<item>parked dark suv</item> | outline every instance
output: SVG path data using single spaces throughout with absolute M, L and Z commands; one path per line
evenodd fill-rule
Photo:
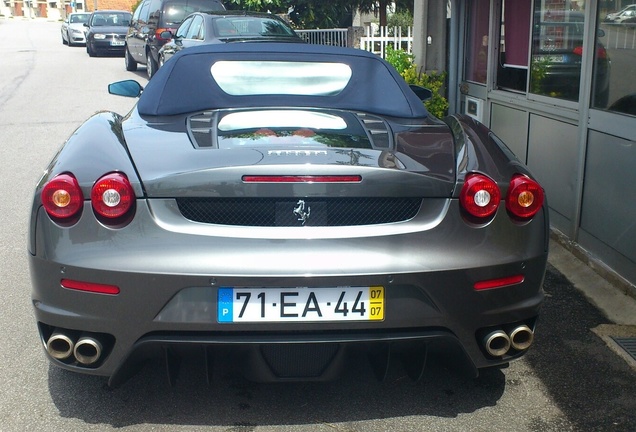
M 143 0 L 135 11 L 126 38 L 125 58 L 126 70 L 131 71 L 136 71 L 138 63 L 146 65 L 149 79 L 157 71 L 159 48 L 169 40 L 161 37 L 161 33 L 169 31 L 174 33 L 184 19 L 193 12 L 204 11 L 221 11 L 226 9 L 220 0 Z

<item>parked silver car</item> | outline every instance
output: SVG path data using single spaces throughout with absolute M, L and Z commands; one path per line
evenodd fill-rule
M 634 11 L 636 11 L 636 4 L 630 4 L 632 5 L 628 5 L 619 11 L 612 13 L 607 14 L 605 20 L 605 21 L 612 22 L 621 22 L 620 18 L 618 17 L 622 17 L 625 12 Z
M 633 23 L 636 22 L 636 7 L 633 9 L 625 10 L 616 16 L 613 21 L 614 23 L 623 24 Z
M 69 46 L 77 45 L 86 43 L 85 33 L 86 29 L 83 24 L 88 23 L 91 13 L 70 13 L 62 23 L 61 32 L 62 43 Z

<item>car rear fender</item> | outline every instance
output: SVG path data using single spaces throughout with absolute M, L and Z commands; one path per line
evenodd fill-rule
M 465 115 L 452 115 L 442 120 L 449 125 L 452 132 L 455 145 L 457 180 L 454 197 L 458 197 L 463 186 L 466 175 L 473 172 L 479 172 L 488 176 L 498 183 L 503 197 L 507 193 L 509 184 L 513 175 L 519 173 L 535 178 L 528 169 L 501 140 L 483 124 Z
M 137 197 L 143 196 L 144 192 L 136 170 L 130 158 L 127 146 L 122 131 L 122 116 L 112 112 L 98 112 L 77 129 L 63 145 L 45 170 L 36 187 L 31 215 L 31 234 L 35 231 L 36 216 L 38 209 L 41 205 L 40 193 L 45 184 L 58 175 L 64 173 L 70 173 L 77 179 L 85 199 L 90 199 L 91 189 L 96 181 L 105 174 L 113 172 L 124 173 L 128 178 Z M 29 239 L 29 250 L 34 254 L 35 246 L 32 239 Z

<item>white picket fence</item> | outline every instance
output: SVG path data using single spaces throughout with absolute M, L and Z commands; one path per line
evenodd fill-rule
M 632 50 L 636 49 L 636 24 L 628 23 L 627 24 L 623 23 L 618 24 L 610 23 L 602 23 L 600 27 L 605 34 L 600 38 L 604 45 L 608 49 L 617 49 Z
M 340 29 L 323 29 L 295 30 L 304 40 L 310 44 L 328 45 L 335 46 L 341 46 L 346 47 L 348 44 L 348 29 L 344 28 Z
M 389 44 L 395 49 L 402 49 L 408 53 L 412 53 L 413 36 L 411 27 L 406 27 L 406 35 L 402 34 L 403 29 L 399 27 L 390 28 L 386 27 L 380 27 L 378 33 L 373 32 L 372 28 L 369 26 L 365 28 L 366 32 L 365 36 L 360 39 L 360 49 L 372 52 L 379 55 L 383 58 L 385 57 L 386 48 Z
M 295 30 L 307 42 L 313 44 L 319 44 L 337 46 L 351 46 L 375 53 L 384 58 L 387 46 L 390 45 L 395 49 L 401 49 L 412 54 L 413 35 L 411 26 L 404 29 L 400 27 L 389 28 L 389 27 L 380 27 L 375 30 L 372 26 L 367 26 L 364 30 L 364 36 L 359 36 L 360 32 L 354 28 L 344 29 L 329 29 Z

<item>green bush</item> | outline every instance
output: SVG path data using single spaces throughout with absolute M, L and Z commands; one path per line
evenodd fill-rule
M 400 49 L 395 49 L 391 46 L 387 44 L 385 55 L 386 61 L 393 65 L 399 74 L 404 78 L 407 83 L 427 88 L 432 91 L 432 98 L 424 102 L 427 109 L 434 116 L 441 118 L 447 115 L 448 107 L 448 100 L 442 95 L 445 84 L 446 72 L 438 73 L 426 74 L 419 71 L 414 61 L 414 56 Z
M 399 11 L 393 14 L 388 15 L 387 20 L 387 26 L 390 32 L 393 27 L 403 27 L 403 34 L 405 34 L 407 27 L 413 27 L 413 21 L 414 23 L 413 17 L 407 9 L 403 11 Z

